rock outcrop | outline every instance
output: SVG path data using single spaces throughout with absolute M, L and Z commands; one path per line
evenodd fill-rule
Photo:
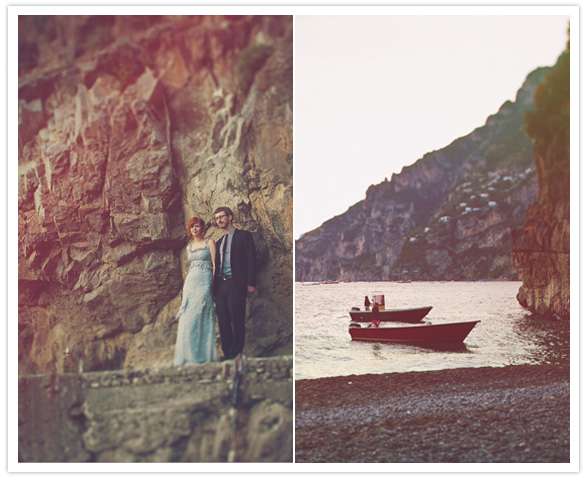
M 144 370 L 125 370 L 85 373 L 19 376 L 19 462 L 293 462 L 293 358 L 283 357 L 248 359 L 247 371 L 235 385 L 230 362 Z
M 147 16 L 76 16 L 66 17 L 20 16 L 19 23 L 19 370 L 20 374 L 150 367 L 171 361 L 176 332 L 175 315 L 179 306 L 185 265 L 185 224 L 191 216 L 201 216 L 211 227 L 209 234 L 217 240 L 221 235 L 212 220 L 214 208 L 226 205 L 235 211 L 235 225 L 253 232 L 259 260 L 258 293 L 248 302 L 246 355 L 267 356 L 292 353 L 292 150 L 292 18 L 284 16 L 169 17 Z
M 528 210 L 524 226 L 512 232 L 512 255 L 516 268 L 523 283 L 517 297 L 520 304 L 534 313 L 544 315 L 554 315 L 566 320 L 570 319 L 570 56 L 568 48 L 536 92 L 536 109 L 528 114 L 526 123 L 529 135 L 534 138 L 534 155 L 538 174 L 539 198 Z
M 514 102 L 506 101 L 495 115 L 489 117 L 486 124 L 440 150 L 431 152 L 382 183 L 369 187 L 365 199 L 349 208 L 347 212 L 331 219 L 318 228 L 305 234 L 296 241 L 296 281 L 331 280 L 467 280 L 517 278 L 510 251 L 510 231 L 514 227 L 522 225 L 527 207 L 537 198 L 537 181 L 532 152 L 532 142 L 523 130 L 523 116 L 532 107 L 535 88 L 544 78 L 549 68 L 540 68 L 528 75 Z

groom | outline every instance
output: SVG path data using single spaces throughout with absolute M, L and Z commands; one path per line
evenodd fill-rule
M 224 231 L 224 235 L 216 244 L 216 271 L 214 291 L 222 349 L 224 354 L 224 359 L 241 358 L 245 340 L 245 319 L 247 294 L 255 292 L 256 280 L 256 252 L 252 234 L 247 231 L 238 229 L 233 226 L 233 213 L 229 207 L 220 207 L 213 213 L 218 227 Z

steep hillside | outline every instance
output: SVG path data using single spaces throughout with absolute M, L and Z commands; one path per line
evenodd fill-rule
M 185 264 L 186 222 L 191 216 L 202 216 L 211 227 L 208 233 L 217 239 L 221 234 L 212 220 L 215 207 L 226 205 L 234 209 L 236 226 L 252 231 L 257 246 L 259 267 L 258 292 L 249 302 L 246 353 L 252 357 L 292 353 L 292 99 L 293 95 L 292 18 L 283 16 L 20 16 L 19 21 L 19 369 L 20 373 L 71 372 L 165 365 L 172 359 L 177 325 L 174 320 L 180 303 Z
M 524 132 L 523 119 L 525 112 L 532 107 L 535 88 L 545 77 L 549 68 L 540 68 L 530 74 L 517 95 L 515 102 L 506 101 L 495 115 L 488 118 L 486 124 L 440 150 L 429 153 L 409 167 L 367 190 L 365 199 L 296 241 L 296 280 L 387 280 L 391 279 L 450 280 L 502 278 L 516 278 L 510 254 L 510 229 L 523 224 L 526 208 L 537 198 L 537 183 L 532 151 L 532 142 Z

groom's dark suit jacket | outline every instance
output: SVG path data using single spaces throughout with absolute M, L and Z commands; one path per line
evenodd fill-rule
M 246 230 L 235 229 L 232 239 L 230 252 L 231 254 L 231 261 L 232 279 L 239 287 L 256 286 L 256 272 L 257 266 L 256 251 L 252 234 Z M 216 256 L 216 276 L 220 275 L 221 238 L 216 244 L 217 251 Z

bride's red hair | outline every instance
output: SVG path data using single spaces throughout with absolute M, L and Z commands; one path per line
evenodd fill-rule
M 206 230 L 206 225 L 202 218 L 196 217 L 192 217 L 188 222 L 186 229 L 188 238 L 190 241 L 193 237 L 190 230 L 192 226 L 196 223 L 199 223 L 204 229 L 204 234 Z

